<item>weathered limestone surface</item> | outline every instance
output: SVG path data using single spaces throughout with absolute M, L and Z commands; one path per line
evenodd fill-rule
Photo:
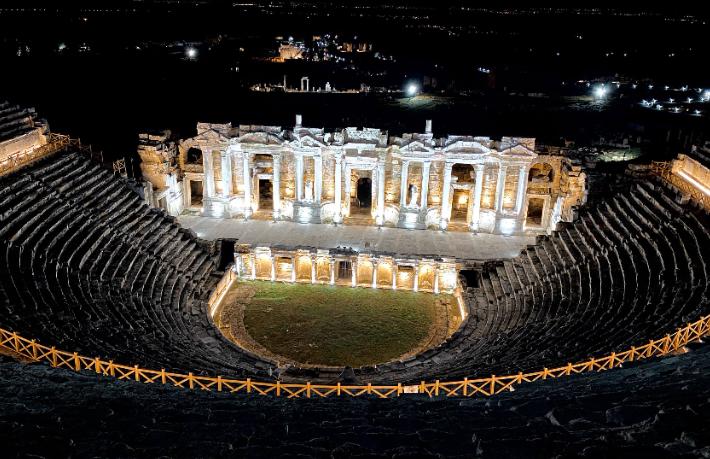
M 487 137 L 457 136 L 434 138 L 428 121 L 425 132 L 391 136 L 379 129 L 351 127 L 335 132 L 303 127 L 298 116 L 296 126 L 290 130 L 275 126 L 265 126 L 198 123 L 197 136 L 179 142 L 179 158 L 176 162 L 192 182 L 200 183 L 203 199 L 184 203 L 184 207 L 208 216 L 224 218 L 239 217 L 321 223 L 339 222 L 418 229 L 466 230 L 507 235 L 528 232 L 549 232 L 559 220 L 568 220 L 572 214 L 572 208 L 584 201 L 584 178 L 567 157 L 536 154 L 534 139 L 509 137 L 493 140 Z M 259 193 L 259 179 L 279 184 L 277 209 Z M 527 222 L 528 196 L 545 200 L 541 215 L 533 226 Z M 358 198 L 359 186 L 371 186 L 372 201 L 366 202 Z M 203 153 L 202 166 L 184 161 L 190 151 Z M 539 174 L 527 174 L 531 170 L 550 170 L 548 183 L 540 182 Z M 273 159 L 277 155 L 280 159 L 279 178 L 273 176 Z M 231 172 L 232 181 L 225 191 L 223 175 Z M 484 175 L 474 173 L 476 166 L 483 167 Z M 336 167 L 340 168 L 340 182 L 336 183 Z M 378 171 L 384 171 L 384 177 L 377 177 Z M 151 183 L 161 181 L 149 176 Z

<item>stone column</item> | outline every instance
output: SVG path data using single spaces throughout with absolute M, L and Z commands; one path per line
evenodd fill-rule
M 270 258 L 271 258 L 271 280 L 272 282 L 276 280 L 276 273 L 275 256 L 272 254 Z
M 351 283 L 352 287 L 356 287 L 357 285 L 357 258 L 356 258 L 352 260 L 351 265 Z
M 418 292 L 419 277 L 419 265 L 417 262 L 413 267 L 413 273 L 414 277 L 413 282 L 413 290 L 414 292 Z
M 422 166 L 422 175 L 421 196 L 420 207 L 423 211 L 427 208 L 428 192 L 429 184 L 430 168 L 431 164 L 429 161 L 425 161 Z
M 434 283 L 434 293 L 437 294 L 439 293 L 439 268 L 438 264 L 434 266 L 434 276 L 435 274 Z
M 317 261 L 317 257 L 313 256 L 311 256 L 311 284 L 315 284 L 317 280 L 316 277 Z
M 451 207 L 450 201 L 451 191 L 451 176 L 453 164 L 451 163 L 445 163 L 444 176 L 442 199 L 441 212 L 440 229 L 444 230 L 447 228 L 450 217 Z
M 323 167 L 323 161 L 321 156 L 314 157 L 315 165 L 315 172 L 314 195 L 314 201 L 320 205 L 322 194 L 322 189 L 323 175 L 322 171 Z
M 335 205 L 334 222 L 338 223 L 342 222 L 342 198 L 341 194 L 342 182 L 342 158 L 339 156 L 335 156 L 335 169 L 334 173 L 335 189 L 334 197 Z
M 184 206 L 185 208 L 190 207 L 192 206 L 191 185 L 191 181 L 189 178 L 185 177 L 183 179 L 183 200 Z
M 483 164 L 475 164 L 475 180 L 472 215 L 470 228 L 473 230 L 478 230 L 480 223 L 481 200 L 485 165 Z
M 235 256 L 235 271 L 238 277 L 242 277 L 242 269 L 243 269 L 241 256 Z
M 250 215 L 252 208 L 252 200 L 251 193 L 252 189 L 251 178 L 251 172 L 249 164 L 249 155 L 246 151 L 242 153 L 243 161 L 243 170 L 244 192 L 244 206 L 246 215 Z
M 384 225 L 384 213 L 385 191 L 385 164 L 381 161 L 377 166 L 377 202 L 376 221 L 377 225 Z
M 275 220 L 280 218 L 281 203 L 280 196 L 280 173 L 281 159 L 280 155 L 273 155 L 273 168 L 272 189 L 273 211 L 273 219 Z
M 371 260 L 373 270 L 372 271 L 372 288 L 375 289 L 377 288 L 377 268 L 378 264 L 375 260 Z
M 392 264 L 392 289 L 395 290 L 397 289 L 397 279 L 398 267 L 395 261 L 393 261 Z
M 292 267 L 291 282 L 294 283 L 296 282 L 296 271 L 297 265 L 296 260 L 296 256 L 292 257 Z
M 496 212 L 502 212 L 503 208 L 506 175 L 507 171 L 507 166 L 501 163 L 499 166 L 498 178 L 497 183 L 495 199 L 495 208 Z
M 347 212 L 348 216 L 350 213 L 351 199 L 352 177 L 352 169 L 350 165 L 346 164 L 345 167 L 345 175 L 344 179 L 345 187 L 345 200 Z
M 208 149 L 206 150 L 202 150 L 203 162 L 204 180 L 203 189 L 204 196 L 210 198 L 214 197 L 215 193 L 214 179 L 213 160 L 212 149 Z
M 303 185 L 304 171 L 303 156 L 299 155 L 295 157 L 296 163 L 296 200 L 300 202 L 303 200 Z
M 528 169 L 527 164 L 520 166 L 519 170 L 518 181 L 516 191 L 517 191 L 516 196 L 515 211 L 516 215 L 520 215 L 522 211 L 525 198 L 527 181 Z
M 256 258 L 255 254 L 252 253 L 250 256 L 251 264 L 251 274 L 252 280 L 256 279 Z
M 330 273 L 330 285 L 334 285 L 335 283 L 335 259 L 331 257 L 329 261 Z
M 406 199 L 407 201 L 408 181 L 408 172 L 409 162 L 404 160 L 403 160 L 401 168 L 401 176 L 400 199 L 400 212 L 407 204 Z
M 223 150 L 221 153 L 222 186 L 222 196 L 227 199 L 232 193 L 232 176 L 231 155 L 229 151 Z

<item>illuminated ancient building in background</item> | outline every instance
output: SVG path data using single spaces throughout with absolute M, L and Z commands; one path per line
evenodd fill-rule
M 586 195 L 585 174 L 565 156 L 538 155 L 535 150 L 535 139 L 510 137 L 494 140 L 487 137 L 459 136 L 433 137 L 431 122 L 427 121 L 424 132 L 392 136 L 379 129 L 348 128 L 334 132 L 302 126 L 301 117 L 297 114 L 295 127 L 288 130 L 275 126 L 263 126 L 198 123 L 196 136 L 171 145 L 167 133 L 141 135 L 139 149 L 144 177 L 150 182 L 150 203 L 175 215 L 185 211 L 218 218 L 250 218 L 288 220 L 304 223 L 337 223 L 388 226 L 415 229 L 442 229 L 510 234 L 532 231 L 548 232 L 559 220 L 572 220 L 572 208 L 583 203 Z

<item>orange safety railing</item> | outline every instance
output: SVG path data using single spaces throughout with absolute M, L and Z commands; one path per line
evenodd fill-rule
M 40 146 L 31 151 L 17 153 L 0 160 L 0 176 L 7 174 L 27 165 L 61 151 L 64 151 L 70 148 L 85 154 L 93 160 L 97 161 L 101 158 L 101 163 L 103 157 L 101 152 L 95 153 L 90 145 L 83 145 L 79 139 L 75 139 L 63 134 L 50 133 L 47 137 L 47 143 Z M 95 158 L 96 153 L 99 158 Z
M 417 385 L 390 384 L 386 385 L 323 385 L 319 384 L 254 381 L 250 379 L 231 379 L 220 376 L 212 377 L 155 370 L 119 364 L 101 359 L 88 357 L 39 344 L 35 341 L 22 337 L 15 333 L 0 328 L 0 347 L 36 362 L 47 361 L 54 367 L 71 369 L 77 372 L 85 370 L 92 371 L 100 375 L 150 384 L 170 385 L 186 389 L 275 396 L 292 398 L 307 397 L 352 396 L 373 395 L 380 398 L 398 397 L 404 394 L 418 393 L 430 396 L 489 396 L 513 390 L 515 386 L 541 380 L 559 378 L 585 372 L 610 370 L 625 363 L 666 355 L 680 350 L 689 343 L 697 341 L 710 334 L 710 314 L 674 332 L 641 346 L 574 364 L 570 363 L 561 367 L 512 375 L 442 382 L 422 382 Z

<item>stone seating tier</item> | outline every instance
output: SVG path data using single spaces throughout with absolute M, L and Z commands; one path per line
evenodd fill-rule
M 63 153 L 0 179 L 0 326 L 60 348 L 148 368 L 267 379 L 275 363 L 259 358 L 226 341 L 209 320 L 205 304 L 221 275 L 208 246 L 159 210 L 149 208 L 124 182 L 76 153 Z M 438 347 L 401 361 L 353 370 L 359 382 L 407 382 L 507 374 L 566 364 L 630 347 L 661 336 L 707 312 L 708 269 L 705 255 L 710 244 L 708 216 L 691 205 L 677 205 L 671 190 L 652 182 L 633 182 L 625 190 L 580 211 L 576 222 L 560 224 L 556 232 L 541 237 L 514 259 L 488 262 L 479 273 L 476 286 L 469 286 L 462 274 L 463 295 L 469 314 L 459 330 Z M 282 371 L 284 380 L 310 380 L 323 383 L 337 382 L 339 370 L 311 368 Z

